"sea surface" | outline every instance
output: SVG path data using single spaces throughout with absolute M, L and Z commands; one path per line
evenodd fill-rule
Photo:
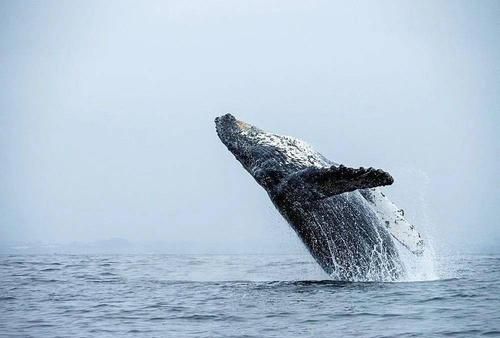
M 500 336 L 500 255 L 468 255 L 436 258 L 436 274 L 428 280 L 381 283 L 377 282 L 340 282 L 330 280 L 308 256 L 246 256 L 240 255 L 228 256 L 208 255 L 200 256 L 178 255 L 0 255 L 0 336 L 5 337 L 294 337 L 450 337 Z

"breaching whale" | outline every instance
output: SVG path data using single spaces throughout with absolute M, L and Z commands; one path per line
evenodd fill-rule
M 226 114 L 215 119 L 217 133 L 222 142 L 243 166 L 266 191 L 274 205 L 300 238 L 310 253 L 326 273 L 339 280 L 379 280 L 388 281 L 400 278 L 405 275 L 405 267 L 401 260 L 398 248 L 405 248 L 416 255 L 423 254 L 424 242 L 414 226 L 408 223 L 404 217 L 404 212 L 389 201 L 378 187 L 393 184 L 393 177 L 383 170 L 363 167 L 356 169 L 343 166 L 327 159 L 303 141 L 287 136 L 282 136 L 266 132 L 239 120 L 230 114 Z

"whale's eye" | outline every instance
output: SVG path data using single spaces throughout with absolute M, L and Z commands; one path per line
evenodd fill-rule
M 274 186 L 276 186 L 280 182 L 284 175 L 283 174 L 280 170 L 272 169 L 258 169 L 254 174 L 255 179 L 257 180 L 259 184 L 268 189 L 270 189 Z

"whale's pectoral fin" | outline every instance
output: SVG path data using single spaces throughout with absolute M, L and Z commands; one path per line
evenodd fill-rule
M 394 180 L 390 174 L 380 169 L 370 168 L 366 169 L 362 167 L 358 169 L 350 168 L 341 165 L 337 167 L 335 166 L 328 168 L 309 168 L 296 173 L 296 182 L 302 181 L 304 183 L 309 184 L 314 186 L 316 192 L 318 192 L 318 198 L 326 198 L 330 196 L 361 189 L 370 188 L 392 184 Z

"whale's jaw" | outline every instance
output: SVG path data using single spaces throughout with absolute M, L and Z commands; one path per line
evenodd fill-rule
M 226 114 L 215 118 L 216 130 L 219 137 L 223 144 L 240 160 L 240 157 L 250 150 L 249 148 L 255 145 L 246 134 L 251 128 L 255 128 L 248 124 L 238 120 L 232 114 Z
M 320 154 L 316 152 L 306 143 L 292 137 L 274 134 L 262 130 L 254 126 L 236 119 L 232 114 L 225 114 L 215 119 L 216 129 L 218 135 L 222 142 L 241 164 L 268 193 L 272 194 L 273 190 L 280 184 L 283 178 L 295 172 L 311 167 L 326 167 L 332 164 Z
M 283 177 L 297 171 L 312 167 L 322 168 L 330 166 L 335 163 L 328 160 L 318 152 L 314 151 L 310 145 L 298 139 L 288 136 L 276 134 L 264 131 L 250 124 L 237 120 L 232 114 L 225 114 L 215 119 L 216 129 L 218 135 L 222 142 L 251 175 L 261 184 L 257 176 L 262 173 L 262 170 L 267 170 L 280 171 Z

